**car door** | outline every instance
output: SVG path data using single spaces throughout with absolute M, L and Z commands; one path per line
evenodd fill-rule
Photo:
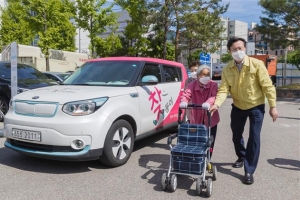
M 178 122 L 178 110 L 180 102 L 180 98 L 182 94 L 183 90 L 184 84 L 182 80 L 182 75 L 181 68 L 179 67 L 168 65 L 163 65 L 162 70 L 163 68 L 164 74 L 165 88 L 164 88 L 166 93 L 168 93 L 166 101 L 166 103 L 164 106 L 165 114 L 165 118 L 163 122 L 163 126 L 169 126 Z
M 156 84 L 149 84 L 141 86 L 136 86 L 139 98 L 140 103 L 139 108 L 140 106 L 140 122 L 141 128 L 139 132 L 144 133 L 155 130 L 161 126 L 163 121 L 165 118 L 165 106 L 169 100 L 169 94 L 167 90 L 168 86 L 163 81 L 162 73 L 162 69 L 160 65 L 156 63 L 145 63 L 141 74 L 138 81 L 140 81 L 146 76 L 155 76 L 159 82 Z

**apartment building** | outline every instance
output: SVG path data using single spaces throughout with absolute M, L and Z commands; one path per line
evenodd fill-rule
M 262 34 L 258 32 L 255 29 L 255 25 L 254 27 L 250 27 L 248 34 L 248 38 L 249 42 L 253 42 L 255 45 L 255 54 L 260 55 L 268 54 L 273 55 L 275 55 L 279 57 L 282 56 L 284 56 L 286 50 L 288 51 L 292 51 L 294 50 L 293 46 L 288 46 L 286 49 L 284 48 L 271 49 L 268 43 L 265 41 L 264 40 L 265 37 L 268 37 L 268 35 Z

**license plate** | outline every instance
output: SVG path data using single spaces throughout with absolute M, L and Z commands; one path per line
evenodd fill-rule
M 12 137 L 14 138 L 23 139 L 25 140 L 36 141 L 40 142 L 41 140 L 41 132 L 33 131 L 24 130 L 18 129 L 12 129 Z

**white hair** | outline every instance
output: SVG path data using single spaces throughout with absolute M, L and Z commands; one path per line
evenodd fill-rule
M 203 64 L 199 66 L 197 70 L 197 75 L 199 75 L 202 71 L 204 69 L 208 69 L 210 72 L 210 67 L 207 65 Z

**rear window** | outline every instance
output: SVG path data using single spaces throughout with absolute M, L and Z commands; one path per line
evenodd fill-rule
M 169 66 L 163 66 L 165 79 L 166 82 L 178 82 L 182 80 L 182 77 L 181 68 L 177 67 Z
M 18 79 L 47 79 L 47 77 L 39 71 L 32 67 L 27 65 L 22 64 L 18 64 L 17 67 L 17 73 Z M 0 77 L 3 79 L 11 80 L 11 64 L 9 63 L 1 63 L 0 66 Z

